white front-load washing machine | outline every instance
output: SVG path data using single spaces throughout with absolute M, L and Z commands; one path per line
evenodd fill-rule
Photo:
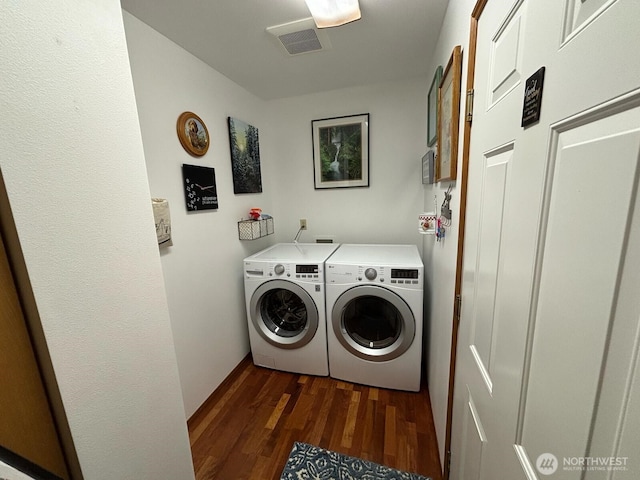
M 423 305 L 424 268 L 416 245 L 366 245 L 342 244 L 326 263 L 327 335 L 330 373 L 331 377 L 365 385 L 408 391 L 420 391 L 422 360 Z
M 322 376 L 328 376 L 325 297 L 325 260 L 338 248 L 338 244 L 279 243 L 244 259 L 244 281 L 249 335 L 253 361 L 256 365 L 289 372 Z

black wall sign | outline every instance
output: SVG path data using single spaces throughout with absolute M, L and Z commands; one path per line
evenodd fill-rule
M 188 211 L 193 211 L 211 209 L 218 209 L 218 202 L 214 168 L 183 164 L 182 169 L 185 193 L 186 206 Z
M 521 126 L 526 127 L 538 121 L 540 116 L 542 96 L 545 71 L 545 67 L 542 67 L 528 78 L 525 84 L 524 98 L 522 120 Z

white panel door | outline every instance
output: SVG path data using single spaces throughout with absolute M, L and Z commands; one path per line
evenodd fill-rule
M 462 303 L 458 343 L 450 474 L 451 479 L 640 479 L 640 454 L 640 432 L 639 415 L 632 407 L 640 402 L 639 346 L 640 342 L 640 209 L 637 205 L 640 149 L 640 63 L 635 52 L 640 51 L 640 3 L 636 0 L 489 0 L 479 18 L 474 90 L 475 97 L 469 161 L 469 180 L 463 268 Z M 546 67 L 540 122 L 521 128 L 525 80 L 542 67 Z

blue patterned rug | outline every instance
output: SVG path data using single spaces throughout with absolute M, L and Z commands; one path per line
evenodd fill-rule
M 281 480 L 430 480 L 422 475 L 404 472 L 361 459 L 344 455 L 300 442 L 295 442 L 285 467 L 281 476 Z

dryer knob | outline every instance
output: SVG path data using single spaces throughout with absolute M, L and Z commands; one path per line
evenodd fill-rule
M 367 268 L 365 271 L 365 277 L 369 280 L 371 281 L 375 279 L 377 275 L 377 273 L 375 269 L 371 268 Z
M 277 264 L 274 268 L 274 272 L 278 275 L 280 275 L 284 273 L 285 271 L 285 267 L 281 264 Z

